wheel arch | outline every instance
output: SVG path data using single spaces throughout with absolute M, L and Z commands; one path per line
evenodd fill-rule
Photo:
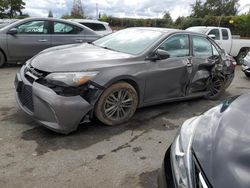
M 241 47 L 237 55 L 238 56 L 241 52 L 246 50 L 250 50 L 250 47 L 244 46 L 246 47 Z
M 120 76 L 113 79 L 106 83 L 104 86 L 105 89 L 109 87 L 113 84 L 120 82 L 126 82 L 132 86 L 133 86 L 137 93 L 138 97 L 138 106 L 140 106 L 143 100 L 143 93 L 144 89 L 145 85 L 144 87 L 144 82 L 137 78 L 132 76 L 126 75 L 122 75 L 124 76 Z
M 6 62 L 7 60 L 7 56 L 3 49 L 1 47 L 0 50 L 3 54 L 5 59 Z

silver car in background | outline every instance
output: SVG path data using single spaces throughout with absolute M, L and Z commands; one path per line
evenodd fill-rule
M 0 68 L 7 62 L 24 62 L 32 57 L 41 51 L 47 48 L 60 45 L 78 43 L 91 42 L 101 37 L 95 32 L 87 27 L 77 23 L 60 19 L 50 18 L 27 18 L 13 23 L 6 26 L 0 29 Z
M 244 59 L 242 65 L 242 70 L 248 78 L 249 76 L 250 78 L 250 53 L 249 51 L 247 55 Z
M 99 34 L 103 36 L 110 34 L 113 32 L 111 28 L 110 27 L 108 22 L 98 21 L 98 20 L 82 19 L 70 19 L 70 21 L 73 21 L 81 24 L 87 27 L 88 27 L 93 30 Z

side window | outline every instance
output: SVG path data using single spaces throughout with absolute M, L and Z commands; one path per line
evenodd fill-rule
M 219 29 L 213 29 L 207 34 L 210 35 L 215 35 L 215 39 L 214 37 L 215 40 L 220 40 L 220 34 Z
M 213 55 L 212 50 L 212 46 L 211 44 L 206 38 L 198 36 L 194 36 L 192 37 L 193 47 L 193 52 L 194 56 L 198 57 L 207 58 L 212 56 Z
M 91 29 L 95 31 L 105 31 L 106 29 L 104 25 L 99 23 L 80 23 L 85 26 L 86 26 Z
M 54 34 L 76 34 L 80 33 L 83 29 L 76 26 L 65 23 L 59 22 L 54 22 Z
M 222 36 L 223 40 L 228 40 L 229 38 L 228 31 L 226 29 L 222 29 Z
M 182 57 L 189 56 L 189 38 L 187 34 L 177 34 L 179 35 L 175 35 L 167 39 L 165 42 L 160 45 L 159 49 L 161 49 L 167 51 L 169 53 L 170 57 Z
M 47 23 L 49 22 L 45 21 L 29 21 L 31 22 L 27 22 L 16 27 L 18 32 L 18 34 L 47 34 L 48 32 L 47 25 L 48 25 Z

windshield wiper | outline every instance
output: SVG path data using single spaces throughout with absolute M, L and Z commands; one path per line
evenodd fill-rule
M 104 49 L 111 50 L 111 51 L 122 52 L 108 47 L 106 46 L 98 46 Z

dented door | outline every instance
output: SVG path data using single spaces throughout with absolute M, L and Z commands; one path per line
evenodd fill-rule
M 187 94 L 188 95 L 199 92 L 205 91 L 207 87 L 209 77 L 210 77 L 212 69 L 217 60 L 218 62 L 219 60 L 219 55 L 218 51 L 216 51 L 215 47 L 212 46 L 211 42 L 204 37 L 193 35 L 195 36 L 191 36 L 192 46 L 193 52 L 192 50 L 192 55 L 191 62 L 193 66 L 190 82 L 188 87 Z
M 155 62 L 149 62 L 148 74 L 146 77 L 146 84 L 144 100 L 146 102 L 151 102 L 185 96 L 187 86 L 189 82 L 192 71 L 192 65 L 190 61 L 190 53 L 189 36 L 186 34 L 175 34 L 164 41 L 159 47 L 159 49 L 164 50 L 168 52 L 171 57 L 163 60 L 159 60 Z

